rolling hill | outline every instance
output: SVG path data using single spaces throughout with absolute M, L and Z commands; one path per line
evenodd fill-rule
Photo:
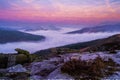
M 14 42 L 27 41 L 39 41 L 45 39 L 45 37 L 43 36 L 34 35 L 26 33 L 21 32 L 19 31 L 8 29 L 6 29 L 0 28 L 0 43 L 5 44 L 3 43 Z
M 76 50 L 80 52 L 93 51 L 107 51 L 116 50 L 120 50 L 120 34 L 116 34 L 116 35 L 111 36 L 107 38 L 99 39 L 87 42 L 79 43 L 72 44 L 59 47 L 56 47 L 56 50 L 54 47 L 54 49 L 57 53 L 61 51 L 62 48 L 62 52 L 67 53 L 69 53 L 67 52 L 73 50 L 72 53 L 76 53 L 73 51 Z M 38 51 L 34 54 L 42 54 L 40 55 L 44 54 L 48 54 L 53 53 L 51 51 L 52 47 L 51 49 L 41 50 L 42 51 Z
M 116 34 L 116 35 L 111 36 L 107 38 L 95 40 L 87 42 L 82 43 L 78 43 L 64 46 L 62 48 L 78 49 L 82 52 L 87 51 L 105 51 L 116 50 L 120 50 L 120 34 Z
M 108 24 L 104 25 L 106 24 L 103 25 L 92 27 L 87 28 L 89 27 L 85 28 L 83 28 L 83 29 L 70 32 L 68 32 L 68 34 L 72 34 L 81 33 L 89 33 L 102 32 L 120 32 L 120 24 L 119 23 L 117 24 Z

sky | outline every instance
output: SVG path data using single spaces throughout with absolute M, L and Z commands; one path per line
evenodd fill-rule
M 120 21 L 120 0 L 0 0 L 0 21 L 16 21 L 39 22 L 48 22 L 69 23 L 96 23 L 108 21 Z

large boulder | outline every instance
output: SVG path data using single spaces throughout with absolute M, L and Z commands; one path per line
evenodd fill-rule
M 120 58 L 120 53 L 119 51 L 116 55 L 116 58 Z
M 39 80 L 43 79 L 43 77 L 36 75 L 34 75 L 30 77 L 29 80 Z
M 55 70 L 57 66 L 56 65 L 51 63 L 48 61 L 42 61 L 44 62 L 40 62 L 32 63 L 31 74 L 32 75 L 46 76 L 54 70 Z
M 52 72 L 47 76 L 47 79 L 69 79 L 67 80 L 71 79 L 73 80 L 75 79 L 71 76 L 67 74 L 61 73 L 60 67 L 58 68 Z
M 25 68 L 20 64 L 17 65 L 12 67 L 7 68 L 8 73 L 5 75 L 8 77 L 16 80 L 20 79 L 21 80 L 26 79 L 24 80 L 28 79 L 28 78 L 30 75 L 26 69 L 27 68 Z
M 12 67 L 7 68 L 7 71 L 10 73 L 18 73 L 23 72 L 27 72 L 27 70 L 20 64 L 17 65 Z
M 116 72 L 111 76 L 110 76 L 106 78 L 111 80 L 114 79 L 120 79 L 120 72 L 118 71 Z

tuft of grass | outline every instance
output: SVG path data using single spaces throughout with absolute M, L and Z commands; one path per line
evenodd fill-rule
M 104 61 L 101 57 L 97 57 L 96 59 L 92 61 L 88 61 L 87 63 L 87 61 L 77 60 L 72 60 L 65 63 L 61 68 L 62 73 L 66 73 L 70 75 L 75 77 L 77 79 L 94 79 L 98 80 L 100 79 L 111 75 L 114 74 L 115 71 L 117 71 L 117 64 L 111 59 L 107 60 L 109 61 Z

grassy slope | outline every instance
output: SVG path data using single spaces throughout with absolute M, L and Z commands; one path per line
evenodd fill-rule
M 107 38 L 94 40 L 92 41 L 80 43 L 72 44 L 59 47 L 56 48 L 62 48 L 77 49 L 78 50 L 87 48 L 88 47 L 91 49 L 89 50 L 102 51 L 110 50 L 114 49 L 112 50 L 116 49 L 120 50 L 120 34 L 118 34 Z M 41 55 L 39 54 L 44 55 L 51 53 L 51 49 L 47 49 L 45 50 L 37 51 L 36 54 Z M 90 51 L 86 49 L 85 51 Z
M 10 30 L 0 29 L 0 43 L 4 43 L 13 42 L 26 41 L 38 41 L 44 39 L 46 38 L 43 36 L 34 35 L 26 33 L 25 33 L 18 31 Z

